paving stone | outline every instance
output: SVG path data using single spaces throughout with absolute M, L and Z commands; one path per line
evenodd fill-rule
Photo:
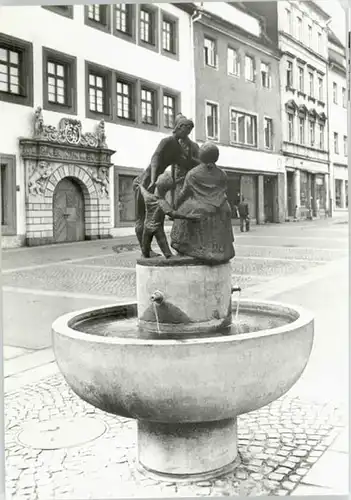
M 287 491 L 292 491 L 296 486 L 296 484 L 290 481 L 284 481 L 282 484 L 282 486 L 283 488 L 289 490 Z
M 283 479 L 285 474 L 275 472 L 271 472 L 273 473 L 269 474 L 268 479 L 272 480 L 281 481 Z
M 293 456 L 301 457 L 305 457 L 307 455 L 307 451 L 303 450 L 302 450 L 296 449 L 298 450 L 293 450 L 292 452 Z
M 275 472 L 278 474 L 282 474 L 285 475 L 291 472 L 290 468 L 284 467 L 278 467 Z

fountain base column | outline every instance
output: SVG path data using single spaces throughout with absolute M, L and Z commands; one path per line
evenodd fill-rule
M 211 478 L 227 473 L 235 467 L 238 463 L 237 434 L 237 420 L 235 418 L 214 422 L 192 423 L 174 423 L 170 424 L 145 421 L 138 421 L 138 462 L 145 472 L 165 479 L 178 480 L 191 480 Z

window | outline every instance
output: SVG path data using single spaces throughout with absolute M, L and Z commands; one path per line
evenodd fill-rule
M 309 207 L 310 202 L 309 197 L 309 176 L 307 172 L 301 170 L 300 173 L 300 206 L 303 207 Z
M 287 30 L 290 35 L 292 34 L 292 22 L 291 11 L 288 9 L 286 9 L 286 16 L 287 26 Z
M 261 81 L 262 87 L 266 88 L 270 88 L 271 86 L 271 78 L 270 65 L 262 62 L 261 65 Z
M 210 103 L 206 103 L 206 114 L 207 138 L 211 139 L 218 140 L 219 136 L 218 113 L 218 105 L 216 104 Z
M 342 185 L 343 181 L 339 179 L 335 179 L 335 202 L 336 208 L 342 208 Z
M 294 115 L 293 115 L 290 113 L 289 112 L 287 117 L 288 119 L 288 140 L 289 142 L 293 142 L 294 140 Z
M 343 137 L 344 151 L 344 156 L 347 157 L 348 155 L 348 151 L 347 136 L 345 136 Z
M 305 143 L 305 118 L 303 117 L 299 117 L 299 141 L 300 145 L 304 145 Z
M 31 106 L 33 105 L 33 71 L 32 58 L 33 52 L 31 44 L 15 38 L 0 34 L 0 101 L 4 101 Z
M 143 87 L 141 89 L 141 108 L 142 124 L 155 125 L 157 124 L 156 115 L 156 91 Z
M 117 118 L 128 120 L 134 120 L 133 98 L 134 90 L 133 84 L 122 80 L 122 79 L 117 78 L 116 85 L 116 90 Z
M 4 235 L 16 235 L 16 169 L 15 156 L 9 155 L 4 155 L 0 153 L 0 198 L 1 208 L 0 206 L 1 214 L 1 233 Z
M 320 54 L 322 53 L 322 37 L 321 33 L 318 32 L 318 34 L 317 49 Z
M 132 4 L 118 3 L 120 4 L 115 4 L 115 30 L 119 33 L 132 37 L 133 35 L 133 15 L 134 13 Z
M 88 89 L 89 87 L 89 110 L 95 113 L 99 113 L 103 114 L 107 112 L 107 84 L 106 77 L 97 73 L 93 72 L 89 72 Z
M 337 98 L 337 85 L 334 81 L 333 83 L 333 103 L 336 104 L 337 104 L 338 99 Z
M 319 149 L 324 150 L 324 128 L 325 128 L 323 124 L 319 124 Z
M 312 148 L 315 144 L 315 122 L 311 120 L 309 120 L 309 132 L 310 146 L 312 146 Z
M 287 88 L 293 88 L 293 64 L 291 61 L 287 61 L 287 71 L 286 75 L 287 83 Z
M 110 13 L 111 5 L 91 4 L 85 6 L 85 20 L 86 24 L 92 27 L 100 29 L 104 31 L 110 31 Z
M 120 223 L 124 223 L 135 222 L 136 218 L 136 205 L 134 192 L 133 187 L 133 183 L 136 177 L 135 175 L 125 175 L 117 174 L 116 185 L 118 185 L 118 202 L 116 205 L 116 218 Z
M 345 180 L 345 205 L 347 209 L 348 207 L 348 180 Z
M 273 128 L 272 119 L 264 117 L 264 145 L 266 149 L 273 149 Z
M 318 77 L 318 97 L 319 101 L 323 102 L 323 79 L 322 77 Z
M 204 42 L 204 47 L 205 65 L 212 67 L 216 67 L 217 63 L 217 57 L 216 42 L 213 40 L 207 37 L 205 37 Z
M 75 114 L 76 112 L 76 58 L 47 48 L 43 47 L 43 108 L 49 110 Z
M 310 97 L 314 97 L 314 76 L 313 72 L 309 72 L 309 93 Z
M 175 21 L 169 18 L 164 16 L 162 22 L 162 50 L 168 53 L 172 54 L 176 54 L 177 50 L 176 49 L 176 27 L 177 25 Z
M 237 49 L 229 48 L 228 47 L 227 58 L 228 74 L 236 76 L 240 76 L 240 58 L 239 53 Z
M 176 100 L 174 96 L 169 96 L 171 95 L 164 94 L 163 97 L 163 106 L 164 126 L 167 128 L 173 128 L 174 126 L 176 111 Z
M 339 154 L 339 142 L 338 133 L 335 133 L 335 131 L 333 135 L 334 139 L 334 152 L 335 154 Z
M 312 26 L 310 25 L 308 25 L 308 43 L 309 47 L 312 47 Z
M 250 146 L 257 146 L 257 117 L 253 115 L 236 111 L 237 110 L 231 110 L 231 142 L 237 144 L 242 144 Z M 272 126 L 270 130 L 272 133 Z M 270 144 L 272 141 L 270 137 Z
M 346 96 L 346 89 L 344 88 L 342 88 L 342 104 L 345 109 L 347 107 Z
M 299 16 L 297 19 L 297 37 L 299 41 L 302 41 L 302 20 Z
M 304 92 L 304 69 L 303 67 L 299 67 L 298 69 L 299 81 L 299 90 L 300 92 Z
M 156 13 L 148 8 L 147 10 L 144 6 L 140 8 L 140 26 L 139 30 L 141 42 L 151 45 L 156 46 Z
M 255 80 L 255 61 L 253 57 L 246 55 L 245 58 L 245 78 L 247 81 L 254 82 Z
M 73 19 L 73 5 L 47 5 L 41 7 L 45 9 L 49 10 L 57 14 Z

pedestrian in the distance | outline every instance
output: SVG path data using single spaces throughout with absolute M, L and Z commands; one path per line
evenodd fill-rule
M 247 232 L 250 230 L 250 224 L 249 209 L 248 204 L 245 200 L 243 196 L 238 206 L 238 210 L 240 219 L 240 231 L 244 233 L 244 226 Z

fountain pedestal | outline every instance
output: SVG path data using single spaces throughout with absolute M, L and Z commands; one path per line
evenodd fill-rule
M 138 462 L 147 472 L 157 476 L 166 477 L 171 480 L 184 478 L 203 479 L 217 476 L 228 471 L 235 466 L 238 453 L 237 448 L 237 420 L 235 418 L 212 422 L 182 423 L 173 424 L 143 421 L 138 421 Z
M 174 257 L 168 260 L 157 258 L 139 260 L 136 267 L 138 315 L 139 328 L 144 331 L 153 332 L 158 332 L 162 338 L 186 337 L 199 335 L 229 327 L 231 323 L 231 263 L 227 263 L 212 266 L 204 265 L 189 257 Z M 158 293 L 159 300 L 154 296 Z

